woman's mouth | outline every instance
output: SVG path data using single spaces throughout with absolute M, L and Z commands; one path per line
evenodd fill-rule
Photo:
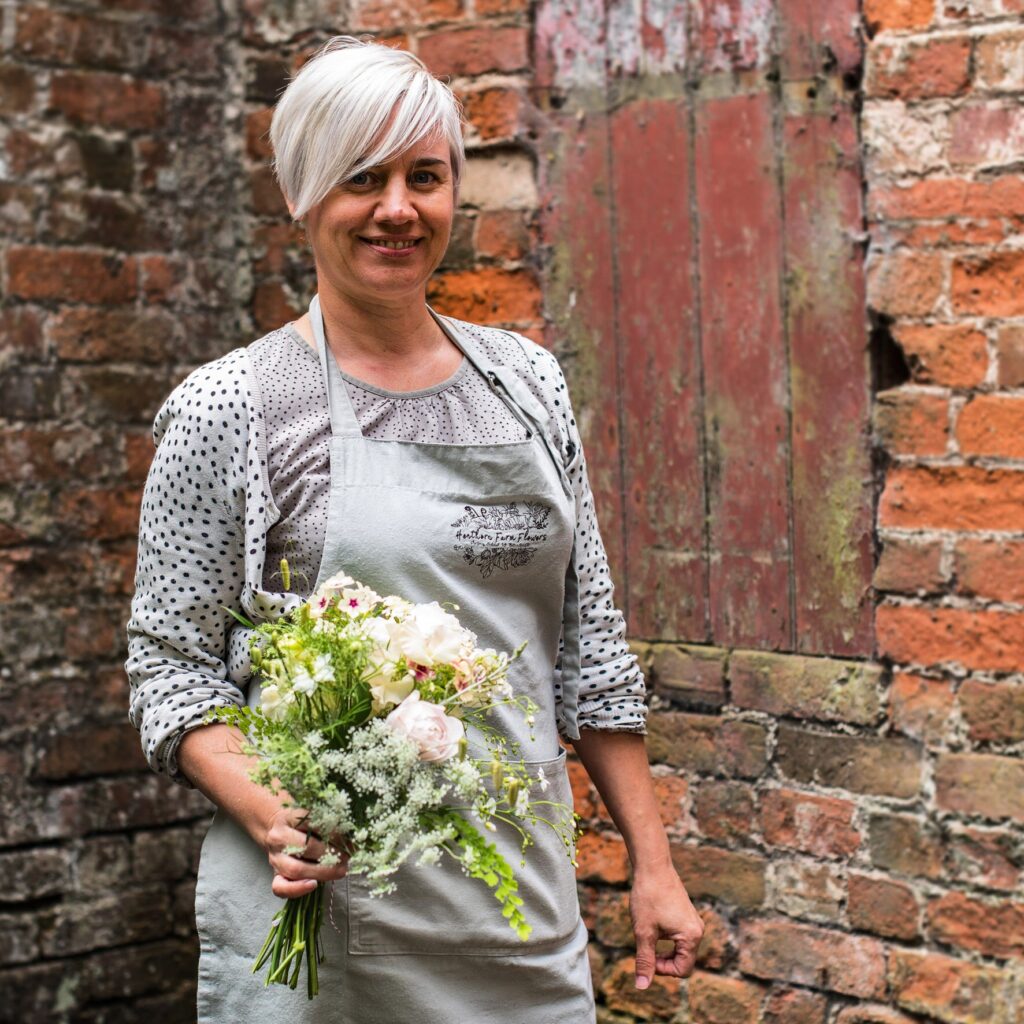
M 410 255 L 422 240 L 422 238 L 406 239 L 397 239 L 362 237 L 359 239 L 376 251 L 390 257 Z

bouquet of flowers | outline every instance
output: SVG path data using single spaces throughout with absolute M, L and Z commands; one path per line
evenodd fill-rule
M 348 870 L 371 882 L 371 895 L 383 896 L 396 890 L 393 874 L 411 858 L 428 865 L 453 857 L 464 872 L 492 889 L 511 928 L 525 941 L 531 932 L 512 868 L 485 835 L 504 823 L 520 832 L 523 856 L 533 840 L 526 825 L 552 827 L 561 837 L 572 860 L 578 819 L 570 807 L 534 796 L 550 786 L 542 774 L 532 777 L 514 744 L 487 720 L 500 705 L 517 706 L 531 727 L 537 705 L 511 691 L 506 672 L 525 644 L 511 654 L 477 647 L 477 637 L 437 602 L 413 604 L 397 596 L 382 596 L 343 573 L 323 583 L 308 601 L 276 621 L 257 625 L 231 612 L 254 632 L 250 642 L 253 669 L 262 686 L 259 706 L 212 709 L 207 718 L 237 726 L 247 738 L 241 752 L 257 757 L 250 777 L 275 793 L 282 791 L 308 812 L 307 827 L 323 837 L 327 848 L 319 863 L 337 863 L 343 852 L 350 853 Z M 324 883 L 310 893 L 288 901 L 276 915 L 253 972 L 269 965 L 266 981 L 296 986 L 305 961 L 309 999 L 318 993 L 317 966 L 324 958 L 319 932 L 323 920 Z M 471 756 L 470 735 L 474 738 L 480 756 Z

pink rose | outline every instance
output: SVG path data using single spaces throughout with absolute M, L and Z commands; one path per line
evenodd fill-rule
M 427 762 L 439 762 L 448 760 L 457 753 L 459 744 L 465 733 L 463 721 L 446 714 L 441 706 L 422 700 L 418 691 L 413 690 L 385 719 L 385 725 L 393 732 L 411 741 L 418 747 L 420 759 Z

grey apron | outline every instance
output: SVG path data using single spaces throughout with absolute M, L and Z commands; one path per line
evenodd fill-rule
M 387 441 L 364 438 L 335 360 L 326 345 L 317 297 L 309 310 L 327 387 L 332 433 L 330 453 L 331 489 L 324 551 L 316 585 L 342 570 L 383 594 L 396 593 L 412 601 L 454 601 L 461 622 L 476 633 L 480 645 L 510 651 L 527 639 L 526 649 L 510 668 L 510 683 L 539 705 L 532 738 L 520 712 L 503 708 L 492 721 L 517 742 L 533 774 L 540 768 L 551 784 L 543 797 L 571 805 L 572 796 L 556 726 L 555 663 L 563 635 L 561 712 L 566 733 L 575 738 L 579 670 L 578 591 L 574 561 L 575 500 L 559 454 L 548 441 L 545 410 L 507 367 L 492 365 L 475 341 L 435 314 L 435 319 L 475 368 L 484 375 L 525 428 L 527 439 L 510 443 L 460 445 Z M 385 898 L 371 898 L 361 878 L 347 878 L 331 886 L 318 998 L 308 1002 L 302 988 L 270 987 L 249 971 L 280 902 L 270 891 L 272 872 L 265 854 L 225 813 L 218 812 L 203 843 L 195 898 L 200 943 L 198 1021 L 323 1024 L 590 1024 L 595 1018 L 585 929 L 578 906 L 574 870 L 556 833 L 538 827 L 523 868 L 517 834 L 501 828 L 492 837 L 514 868 L 533 933 L 521 942 L 501 916 L 499 903 L 482 883 L 465 877 L 448 857 L 438 866 L 405 865 L 395 876 L 399 890 Z M 257 703 L 259 687 L 251 686 L 248 702 Z

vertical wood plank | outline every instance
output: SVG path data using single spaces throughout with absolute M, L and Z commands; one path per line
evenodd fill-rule
M 700 409 L 698 334 L 693 289 L 693 233 L 690 219 L 687 114 L 682 98 L 628 102 L 614 113 L 612 124 L 619 330 L 622 358 L 625 521 L 631 632 L 643 637 L 697 640 L 705 639 L 704 493 L 699 423 Z
M 700 234 L 700 288 L 703 323 L 703 348 L 711 542 L 710 587 L 714 643 L 786 650 L 791 642 L 790 585 L 791 557 L 788 536 L 789 497 L 787 490 L 787 372 L 779 297 L 782 224 L 774 163 L 771 96 L 763 92 L 702 101 L 697 108 L 697 199 Z

